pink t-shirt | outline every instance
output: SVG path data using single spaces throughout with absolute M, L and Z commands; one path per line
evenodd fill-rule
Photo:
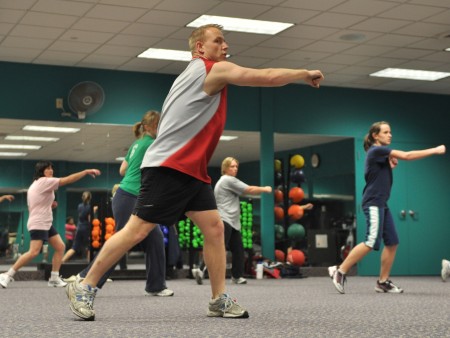
M 41 177 L 32 183 L 28 190 L 27 197 L 29 216 L 27 226 L 28 230 L 49 230 L 52 224 L 53 219 L 52 204 L 55 198 L 54 191 L 58 189 L 60 180 L 59 178 L 55 178 Z

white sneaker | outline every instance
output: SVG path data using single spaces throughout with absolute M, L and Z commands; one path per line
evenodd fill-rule
M 68 283 L 64 281 L 58 276 L 54 278 L 50 278 L 48 282 L 48 286 L 51 287 L 65 287 Z
M 202 283 L 203 285 L 203 278 L 204 274 L 203 271 L 198 268 L 193 268 L 191 271 L 193 276 L 196 280 L 197 284 L 201 285 Z
M 73 275 L 67 278 L 63 278 L 63 281 L 68 283 L 72 283 L 76 281 L 80 281 L 79 282 L 83 280 L 85 278 L 82 278 L 78 273 L 77 275 Z
M 154 296 L 165 297 L 169 297 L 174 295 L 174 291 L 171 290 L 166 288 L 158 292 L 147 292 L 146 290 L 146 296 Z
M 11 276 L 6 273 L 2 273 L 1 275 L 0 273 L 0 284 L 3 288 L 7 288 L 8 284 L 14 280 Z
M 450 261 L 443 259 L 441 263 L 442 268 L 441 273 L 441 277 L 443 282 L 446 282 L 447 277 L 450 275 Z
M 247 284 L 247 280 L 244 278 L 243 277 L 235 278 L 231 277 L 233 278 L 231 278 L 233 283 L 238 284 Z

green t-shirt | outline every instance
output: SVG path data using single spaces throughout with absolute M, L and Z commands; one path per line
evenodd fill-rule
M 120 188 L 125 191 L 129 193 L 137 196 L 139 193 L 141 182 L 141 173 L 140 168 L 142 161 L 147 149 L 155 140 L 148 135 L 146 133 L 143 137 L 137 140 L 131 145 L 125 158 L 128 164 L 128 167 L 125 175 L 120 184 Z

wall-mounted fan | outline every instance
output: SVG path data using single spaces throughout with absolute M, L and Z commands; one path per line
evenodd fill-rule
M 84 81 L 75 85 L 70 91 L 68 95 L 68 105 L 70 109 L 73 113 L 77 119 L 85 119 L 87 115 L 89 115 L 99 111 L 103 104 L 105 99 L 105 95 L 102 87 L 98 84 L 94 82 L 90 81 Z M 67 113 L 63 113 L 64 116 L 68 115 Z M 57 107 L 58 109 L 58 102 Z

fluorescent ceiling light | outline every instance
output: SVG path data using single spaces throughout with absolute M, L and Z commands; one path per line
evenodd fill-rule
M 238 136 L 227 136 L 223 135 L 220 137 L 220 141 L 230 141 L 238 138 Z
M 48 137 L 28 136 L 15 136 L 9 135 L 5 137 L 5 140 L 20 141 L 35 141 L 50 142 L 54 142 L 59 141 L 59 138 L 53 137 Z
M 114 160 L 119 161 L 124 161 L 125 159 L 125 157 L 118 157 Z
M 50 132 L 69 133 L 75 133 L 77 132 L 81 129 L 79 128 L 57 127 L 31 125 L 27 125 L 22 128 L 24 130 L 31 131 Z
M 0 152 L 0 156 L 11 157 L 16 157 L 27 156 L 27 153 L 21 152 Z
M 208 24 L 218 24 L 223 26 L 224 30 L 229 31 L 233 31 L 250 33 L 274 35 L 294 25 L 293 23 L 287 23 L 267 21 L 245 19 L 229 17 L 217 16 L 203 15 L 198 18 L 192 22 L 187 25 L 187 27 L 199 27 Z
M 370 76 L 378 77 L 382 77 L 404 79 L 417 80 L 430 81 L 434 81 L 450 76 L 450 73 L 431 71 L 418 70 L 408 69 L 390 68 L 386 68 L 386 69 L 370 74 Z
M 444 50 L 444 51 L 449 52 L 450 52 L 450 47 L 445 49 Z
M 188 62 L 192 60 L 192 56 L 191 52 L 187 51 L 176 50 L 164 49 L 150 48 L 137 56 L 141 58 L 161 59 L 179 61 L 184 61 Z
M 42 146 L 38 145 L 28 145 L 10 144 L 0 144 L 0 149 L 19 149 L 26 150 L 24 149 L 31 150 L 37 150 L 42 148 Z

